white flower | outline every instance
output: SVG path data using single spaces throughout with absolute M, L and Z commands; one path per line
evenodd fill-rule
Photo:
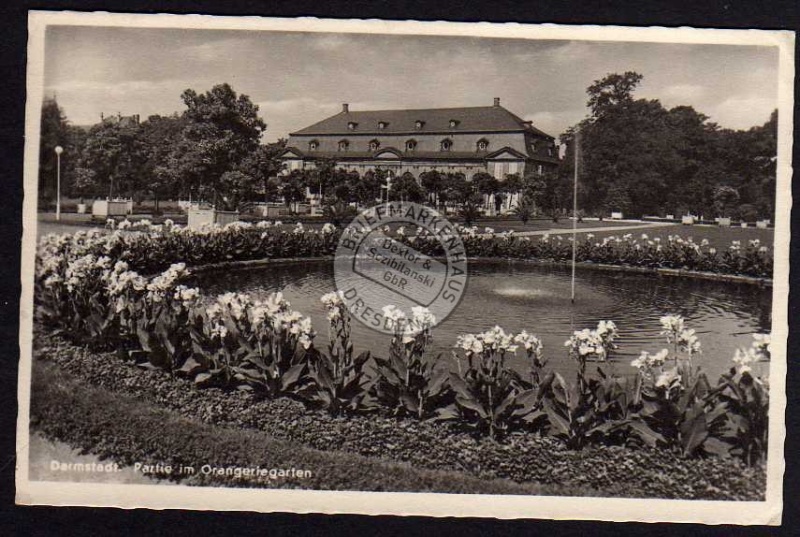
M 670 389 L 674 387 L 678 387 L 681 385 L 680 380 L 680 376 L 678 372 L 677 368 L 673 368 L 662 373 L 658 376 L 655 382 L 655 386 Z
M 264 304 L 268 311 L 271 315 L 275 315 L 279 313 L 287 311 L 291 306 L 289 302 L 284 299 L 282 293 L 278 292 L 270 295 L 267 299 Z
M 639 357 L 631 362 L 631 366 L 636 367 L 640 369 L 654 367 L 663 365 L 668 355 L 669 351 L 667 349 L 663 349 L 655 354 L 651 355 L 646 351 L 642 351 Z
M 464 350 L 468 354 L 479 354 L 483 352 L 484 348 L 483 343 L 473 334 L 458 335 L 456 346 Z
M 343 303 L 343 299 L 344 295 L 342 291 L 335 291 L 323 295 L 320 299 L 323 304 L 328 308 L 338 307 Z
M 485 227 L 484 233 L 489 234 L 494 234 L 495 232 L 495 230 L 493 228 L 489 227 Z
M 649 365 L 648 362 L 649 355 L 647 351 L 642 351 L 640 356 L 632 361 L 631 362 L 631 366 L 640 369 L 642 369 Z
M 432 327 L 436 323 L 436 319 L 429 309 L 421 306 L 413 306 L 412 311 L 411 320 L 412 324 L 420 329 L 424 329 Z
M 330 223 L 325 223 L 321 229 L 321 233 L 325 234 L 329 234 L 334 233 L 336 229 L 334 225 Z
M 684 330 L 684 321 L 683 316 L 667 315 L 660 318 L 660 322 L 663 329 L 661 333 L 663 335 L 667 335 L 669 338 Z
M 196 288 L 190 288 L 184 285 L 180 285 L 175 288 L 173 299 L 185 308 L 189 308 L 196 304 L 200 297 L 200 291 Z
M 762 360 L 770 360 L 772 351 L 771 340 L 771 334 L 753 334 L 753 339 L 752 348 L 757 357 Z
M 405 322 L 406 318 L 405 313 L 394 305 L 387 305 L 382 308 L 383 315 L 385 322 L 386 328 L 399 330 Z
M 677 342 L 680 348 L 691 355 L 701 352 L 701 345 L 696 335 L 694 329 L 690 329 L 686 330 L 682 330 L 677 337 Z

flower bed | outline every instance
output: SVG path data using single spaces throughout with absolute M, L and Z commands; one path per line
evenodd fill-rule
M 159 372 L 150 372 L 119 360 L 113 353 L 94 352 L 68 344 L 62 337 L 37 332 L 34 364 L 53 364 L 57 370 L 81 382 L 77 385 L 53 381 L 52 374 L 43 377 L 39 365 L 35 368 L 32 413 L 35 425 L 49 434 L 124 463 L 136 460 L 155 460 L 196 465 L 198 461 L 263 464 L 265 451 L 242 449 L 244 435 L 238 429 L 258 429 L 274 437 L 329 452 L 333 444 L 338 452 L 367 456 L 348 467 L 351 475 L 328 474 L 327 480 L 294 484 L 314 488 L 357 488 L 361 490 L 432 490 L 452 492 L 518 493 L 729 500 L 763 500 L 765 481 L 764 466 L 746 467 L 737 462 L 720 458 L 689 458 L 659 449 L 631 449 L 620 446 L 588 446 L 580 452 L 568 448 L 561 440 L 533 434 L 512 433 L 501 443 L 474 436 L 453 424 L 394 417 L 383 413 L 334 417 L 323 411 L 310 411 L 301 403 L 284 397 L 268 401 L 249 392 L 193 388 L 190 381 Z M 142 418 L 119 420 L 137 404 L 153 404 L 170 412 L 158 414 L 158 422 L 135 427 Z M 385 469 L 375 470 L 376 458 L 409 464 L 414 468 L 400 467 L 409 480 Z M 413 469 L 449 472 L 435 487 L 426 484 Z M 185 420 L 199 420 L 219 428 L 210 435 Z M 504 478 L 526 484 L 530 488 L 517 490 L 491 479 Z M 100 390 L 110 394 L 100 401 L 85 402 L 84 395 Z M 197 454 L 199 439 L 206 437 L 213 446 Z M 59 391 L 51 396 L 41 395 L 43 391 Z M 235 479 L 216 484 L 236 485 Z M 319 476 L 325 476 L 328 466 L 323 466 Z M 186 484 L 206 484 L 191 480 Z M 97 417 L 98 409 L 107 409 Z
M 766 455 L 769 390 L 767 381 L 752 375 L 751 362 L 769 358 L 769 336 L 758 334 L 752 348 L 736 354 L 732 368 L 713 385 L 692 362 L 701 344 L 680 317 L 666 316 L 661 320 L 669 349 L 653 354 L 645 353 L 631 365 L 640 371 L 631 380 L 587 371 L 587 361 L 605 361 L 615 348 L 616 325 L 602 320 L 595 329 L 578 330 L 565 344 L 577 367 L 574 382 L 547 368 L 545 352 L 536 336 L 526 333 L 508 334 L 499 326 L 479 334 L 465 334 L 454 344 L 460 349 L 457 372 L 445 367 L 426 351 L 435 320 L 425 308 L 415 308 L 409 315 L 389 305 L 381 315 L 394 335 L 386 356 L 354 355 L 350 334 L 350 315 L 337 293 L 321 297 L 329 312 L 329 341 L 317 348 L 312 323 L 277 294 L 260 303 L 243 294 L 223 293 L 208 307 L 201 305 L 198 289 L 185 286 L 186 264 L 178 263 L 159 273 L 174 255 L 194 256 L 192 262 L 208 263 L 226 259 L 317 256 L 334 250 L 338 234 L 331 225 L 313 233 L 297 225 L 293 231 L 277 231 L 267 226 L 234 225 L 195 232 L 169 225 L 155 226 L 143 223 L 139 232 L 77 233 L 71 237 L 47 237 L 42 242 L 36 268 L 36 315 L 41 324 L 93 349 L 110 349 L 146 368 L 167 371 L 171 377 L 190 380 L 182 386 L 245 391 L 272 401 L 291 396 L 311 411 L 322 410 L 346 423 L 359 423 L 359 416 L 377 413 L 416 419 L 421 424 L 450 422 L 455 429 L 509 444 L 519 436 L 559 441 L 578 461 L 587 450 L 639 448 L 644 452 L 656 447 L 676 465 L 681 457 L 731 456 L 758 468 Z M 469 248 L 492 248 L 491 255 L 507 255 L 516 248 L 532 248 L 508 235 L 488 238 L 474 235 L 467 237 Z M 505 365 L 506 354 L 525 351 L 531 368 L 528 375 L 520 375 Z M 692 259 L 709 259 L 696 244 L 676 241 L 670 255 L 681 252 Z M 725 256 L 744 266 L 763 254 L 751 244 L 746 252 L 733 251 Z M 596 246 L 600 251 L 639 252 L 641 248 L 621 242 Z M 535 246 L 556 256 L 564 254 L 564 245 L 551 245 L 545 239 Z M 414 244 L 430 244 L 425 237 L 407 238 Z
M 81 243 L 83 252 L 127 262 L 133 270 L 146 274 L 162 271 L 172 264 L 182 262 L 190 266 L 197 266 L 228 261 L 241 261 L 253 259 L 315 257 L 334 254 L 341 232 L 328 223 L 318 230 L 306 228 L 300 223 L 288 230 L 281 222 L 235 223 L 228 226 L 194 230 L 174 225 L 171 220 L 156 226 L 145 220 L 134 223 L 126 221 L 114 225 L 116 231 L 106 236 L 93 232 L 76 232 L 73 242 Z M 651 268 L 662 268 L 766 278 L 772 278 L 773 262 L 771 249 L 756 239 L 744 242 L 733 240 L 725 250 L 710 246 L 707 240 L 697 241 L 670 234 L 666 240 L 644 234 L 609 235 L 597 240 L 590 232 L 578 243 L 576 258 L 578 262 Z M 511 232 L 496 234 L 490 229 L 467 228 L 458 226 L 468 257 L 492 257 L 566 262 L 572 259 L 572 238 L 562 236 L 520 237 Z M 403 228 L 389 231 L 398 239 L 431 256 L 444 256 L 442 246 L 423 231 L 408 236 Z M 45 241 L 50 245 L 43 254 L 60 252 L 54 237 Z

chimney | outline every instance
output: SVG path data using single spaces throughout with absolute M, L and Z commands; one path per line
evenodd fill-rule
M 500 105 L 500 99 L 499 97 L 495 97 L 494 100 L 494 105 L 495 107 L 499 107 Z
M 344 113 L 348 113 L 349 111 L 349 104 L 347 103 L 343 103 L 342 106 L 342 112 Z

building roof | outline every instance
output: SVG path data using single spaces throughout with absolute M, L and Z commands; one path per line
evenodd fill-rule
M 291 134 L 304 136 L 369 134 L 369 135 L 438 133 L 445 134 L 463 132 L 514 132 L 527 131 L 542 136 L 553 138 L 498 104 L 494 106 L 447 108 L 358 111 L 349 111 L 345 105 L 342 112 Z M 416 126 L 417 121 L 424 122 L 421 129 Z M 356 129 L 348 128 L 350 123 L 356 123 Z M 457 123 L 455 127 L 450 127 L 453 120 Z M 378 128 L 382 121 L 385 128 Z

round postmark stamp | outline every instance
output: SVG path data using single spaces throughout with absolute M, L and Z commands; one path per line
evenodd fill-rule
M 406 202 L 389 202 L 365 210 L 356 217 L 343 232 L 335 255 L 334 272 L 336 287 L 352 317 L 373 329 L 392 334 L 396 328 L 384 313 L 393 306 L 408 314 L 417 308 L 426 308 L 434 317 L 434 325 L 446 319 L 461 300 L 467 284 L 467 261 L 464 245 L 456 227 L 437 211 L 427 206 Z

